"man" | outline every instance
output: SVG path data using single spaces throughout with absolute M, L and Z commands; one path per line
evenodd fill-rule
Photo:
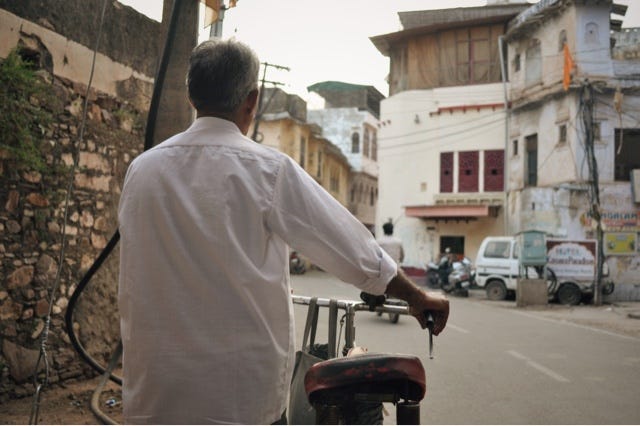
M 404 252 L 402 243 L 400 239 L 393 236 L 394 227 L 393 223 L 390 219 L 389 221 L 383 224 L 383 229 L 384 235 L 377 239 L 378 244 L 386 251 L 397 264 L 400 264 L 404 259 Z
M 423 312 L 430 309 L 435 318 L 435 334 L 444 329 L 450 309 L 446 300 L 422 292 L 398 272 L 396 263 L 378 247 L 370 232 L 289 157 L 245 137 L 255 114 L 258 97 L 259 60 L 250 48 L 236 41 L 209 40 L 196 47 L 191 55 L 187 80 L 189 99 L 197 111 L 196 121 L 186 130 L 140 155 L 131 163 L 124 182 L 118 213 L 121 233 L 119 304 L 123 345 L 123 406 L 125 423 L 225 423 L 266 424 L 279 420 L 286 406 L 294 358 L 294 324 L 288 272 L 288 245 L 294 246 L 323 269 L 371 294 L 388 294 L 408 301 L 423 328 L 427 325 Z

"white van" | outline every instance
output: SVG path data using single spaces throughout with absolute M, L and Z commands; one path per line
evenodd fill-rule
M 577 305 L 582 301 L 593 296 L 595 269 L 596 243 L 592 240 L 577 240 L 547 239 L 547 252 L 548 266 L 553 264 L 554 268 L 548 267 L 547 272 L 550 299 L 556 299 L 560 304 Z M 485 288 L 488 300 L 503 300 L 509 295 L 515 294 L 520 270 L 518 257 L 519 253 L 518 238 L 511 236 L 501 236 L 499 237 L 486 237 L 481 244 L 476 259 L 476 282 L 479 287 Z M 559 245 L 566 247 L 571 247 L 572 256 L 557 259 L 558 253 L 548 248 Z M 603 284 L 602 293 L 607 295 L 614 291 L 614 284 L 609 281 Z M 528 267 L 526 272 L 529 278 L 539 278 L 538 273 L 534 267 Z M 608 268 L 605 261 L 604 268 L 604 276 L 608 276 Z
M 503 236 L 499 237 L 486 237 L 481 244 L 477 254 L 475 263 L 476 273 L 476 282 L 479 287 L 485 288 L 488 300 L 502 300 L 506 298 L 509 292 L 515 292 L 517 285 L 517 279 L 519 274 L 518 251 L 518 246 L 516 238 L 508 236 Z

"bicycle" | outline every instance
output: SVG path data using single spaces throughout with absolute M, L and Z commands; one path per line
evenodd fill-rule
M 314 303 L 319 307 L 344 310 L 337 339 L 338 343 L 344 326 L 344 345 L 342 349 L 342 357 L 331 358 L 317 363 L 310 367 L 306 373 L 304 383 L 308 402 L 314 407 L 316 424 L 382 424 L 382 403 L 390 402 L 396 405 L 396 424 L 420 424 L 420 402 L 423 398 L 426 390 L 425 372 L 422 363 L 418 357 L 410 355 L 388 354 L 360 354 L 348 357 L 349 352 L 355 348 L 355 314 L 359 311 L 372 311 L 394 315 L 409 315 L 409 307 L 405 305 L 396 305 L 385 304 L 384 296 L 373 296 L 362 293 L 363 301 L 345 300 L 335 300 L 292 295 L 293 303 L 303 305 Z M 433 318 L 429 314 L 429 352 L 431 359 L 433 344 L 432 336 L 433 326 Z M 330 329 L 338 324 L 334 321 L 329 330 L 330 346 L 335 344 L 336 329 Z

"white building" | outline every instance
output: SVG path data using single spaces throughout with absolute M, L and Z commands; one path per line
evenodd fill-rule
M 309 86 L 308 91 L 316 93 L 325 99 L 324 109 L 309 110 L 307 114 L 308 121 L 321 126 L 323 136 L 332 141 L 347 158 L 352 168 L 349 185 L 348 208 L 364 225 L 374 232 L 376 208 L 378 197 L 378 185 L 377 138 L 380 102 L 385 96 L 372 86 L 360 85 L 334 81 L 325 81 Z
M 638 249 L 638 232 L 640 228 L 640 187 L 636 184 L 635 199 L 631 172 L 640 169 L 640 97 L 637 93 L 640 82 L 640 50 L 634 30 L 618 34 L 620 23 L 611 13 L 623 15 L 627 7 L 615 5 L 610 1 L 590 1 L 546 0 L 533 5 L 519 15 L 510 23 L 505 37 L 508 47 L 511 109 L 509 115 L 509 140 L 507 153 L 508 197 L 508 234 L 530 229 L 541 230 L 552 236 L 574 239 L 595 239 L 600 241 L 603 255 L 617 288 L 610 300 L 640 299 L 640 253 Z M 571 71 L 571 81 L 568 87 L 563 87 L 564 70 Z M 575 66 L 565 64 L 565 43 Z M 612 40 L 620 40 L 620 47 L 614 49 Z M 597 232 L 600 224 L 603 233 Z
M 528 4 L 497 4 L 492 6 L 398 13 L 404 30 L 370 38 L 383 55 L 390 56 L 389 97 L 382 101 L 378 141 L 379 191 L 376 231 L 391 217 L 394 222 L 397 236 L 402 239 L 405 249 L 405 266 L 422 267 L 449 246 L 453 253 L 474 257 L 483 238 L 489 235 L 502 235 L 505 231 L 504 201 L 505 87 L 502 80 L 498 38 L 504 34 L 508 21 L 527 8 Z

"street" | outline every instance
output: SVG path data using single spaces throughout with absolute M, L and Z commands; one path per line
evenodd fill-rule
M 356 316 L 356 340 L 358 345 L 367 347 L 370 352 L 391 352 L 413 354 L 421 358 L 427 374 L 427 394 L 421 405 L 421 424 L 640 424 L 640 405 L 636 394 L 640 383 L 640 338 L 551 319 L 530 310 L 512 309 L 477 298 L 450 298 L 451 312 L 446 330 L 434 340 L 434 360 L 428 357 L 428 335 L 413 318 L 401 317 L 399 324 L 392 324 L 386 316 L 380 317 L 368 312 L 358 312 Z M 323 272 L 311 271 L 303 275 L 292 276 L 292 286 L 295 294 L 310 296 L 357 299 L 360 291 Z M 297 342 L 301 341 L 306 307 L 295 306 Z M 326 312 L 321 316 L 317 341 L 326 340 Z M 393 423 L 396 419 L 388 417 L 384 423 Z

